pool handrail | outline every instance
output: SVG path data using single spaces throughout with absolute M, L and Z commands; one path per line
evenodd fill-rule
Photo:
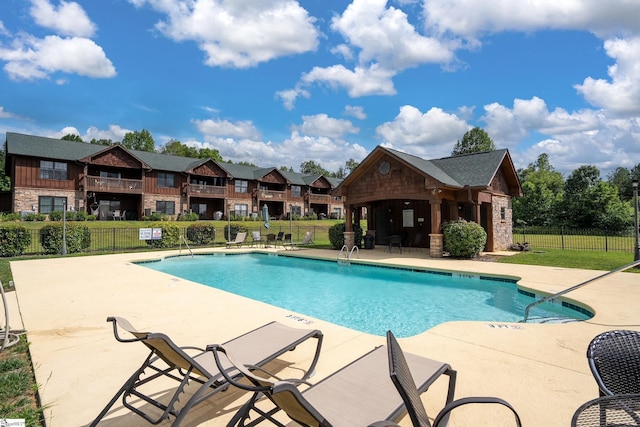
M 636 260 L 619 268 L 609 271 L 603 274 L 593 278 L 589 279 L 571 287 L 551 295 L 548 295 L 533 302 L 528 305 L 525 309 L 524 318 L 522 323 L 526 323 L 528 319 L 529 315 L 529 311 L 534 307 L 545 302 L 552 300 L 558 297 L 566 294 L 581 287 L 605 277 L 618 272 L 626 270 L 630 268 L 635 267 L 640 265 L 640 260 Z

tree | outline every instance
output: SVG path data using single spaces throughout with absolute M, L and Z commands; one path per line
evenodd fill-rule
M 223 158 L 222 157 L 217 149 L 205 148 L 200 148 L 198 151 L 198 156 L 196 157 L 203 159 L 211 159 L 218 162 L 222 162 Z
M 554 225 L 556 218 L 556 212 L 559 205 L 562 200 L 564 181 L 562 174 L 554 170 L 553 166 L 549 162 L 548 154 L 544 153 L 538 157 L 536 162 L 531 164 L 525 169 L 518 171 L 523 191 L 523 197 L 513 199 L 513 220 L 515 224 L 522 224 L 538 226 L 549 226 Z
M 623 167 L 618 167 L 608 175 L 608 182 L 613 186 L 617 187 L 619 195 L 622 200 L 631 200 L 632 196 L 632 184 L 631 171 Z
M 294 172 L 294 171 L 293 167 L 282 166 L 278 168 L 278 170 L 286 172 Z
M 452 152 L 452 156 L 456 156 L 487 151 L 492 151 L 496 149 L 494 142 L 484 130 L 478 127 L 477 126 L 464 134 L 462 140 L 458 140 Z
M 304 161 L 300 166 L 300 173 L 308 175 L 317 175 L 330 176 L 332 175 L 319 164 L 312 160 Z
M 65 140 L 76 142 L 84 142 L 80 136 L 75 134 L 67 134 L 60 139 Z
M 171 155 L 185 157 L 198 158 L 198 152 L 197 148 L 188 146 L 175 139 L 172 139 L 164 145 L 161 150 L 161 154 Z
M 114 144 L 112 140 L 110 139 L 100 139 L 96 140 L 94 137 L 90 142 L 90 144 L 100 145 L 109 146 Z
M 124 137 L 122 141 L 122 145 L 127 148 L 140 151 L 155 152 L 155 142 L 148 130 L 144 129 L 142 131 L 128 132 Z
M 0 150 L 0 191 L 11 191 L 11 184 L 10 177 L 6 176 L 5 174 L 6 152 L 5 150 Z

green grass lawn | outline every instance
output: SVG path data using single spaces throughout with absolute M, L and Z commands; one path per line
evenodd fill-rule
M 633 261 L 633 254 L 624 252 L 606 252 L 551 249 L 544 249 L 520 253 L 512 256 L 501 257 L 497 262 L 505 263 L 534 265 L 573 268 L 600 270 L 610 271 L 625 265 Z M 640 272 L 640 269 L 631 269 L 630 272 Z

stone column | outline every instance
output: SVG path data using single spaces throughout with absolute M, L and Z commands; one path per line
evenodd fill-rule
M 437 234 L 431 233 L 433 234 L 429 234 L 430 240 L 430 256 L 434 258 L 439 258 L 443 257 L 443 234 Z
M 349 251 L 352 249 L 355 244 L 355 232 L 352 231 L 350 232 L 345 231 L 343 235 L 344 235 L 344 243 L 347 247 Z

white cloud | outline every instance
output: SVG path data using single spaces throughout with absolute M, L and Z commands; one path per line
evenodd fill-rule
M 540 154 L 545 153 L 549 154 L 552 165 L 558 170 L 566 174 L 584 164 L 595 165 L 605 176 L 612 168 L 620 166 L 629 168 L 634 166 L 640 156 L 640 147 L 637 143 L 640 132 L 640 122 L 639 118 L 624 119 L 611 117 L 603 110 L 584 109 L 570 112 L 558 107 L 550 112 L 544 100 L 535 97 L 529 100 L 515 99 L 512 109 L 497 103 L 485 105 L 483 119 L 487 124 L 485 129 L 499 148 L 509 148 L 513 151 L 517 151 L 522 142 L 529 139 L 532 144 L 517 154 L 518 167 L 523 167 L 535 161 Z
M 106 56 L 102 48 L 89 39 L 76 37 L 66 38 L 51 35 L 41 39 L 26 34 L 22 35 L 15 39 L 10 47 L 0 46 L 0 59 L 7 62 L 4 68 L 10 78 L 17 80 L 31 80 L 48 78 L 51 73 L 59 72 L 72 73 L 97 78 L 106 78 L 115 76 L 116 72 L 111 62 Z
M 205 120 L 193 120 L 193 122 L 201 133 L 212 136 L 219 137 L 226 137 L 246 139 L 255 139 L 260 137 L 260 134 L 251 121 L 245 121 L 231 122 L 227 120 L 217 119 L 209 119 Z
M 360 106 L 355 106 L 347 105 L 344 110 L 344 114 L 361 120 L 365 120 L 367 117 L 366 113 L 364 111 L 364 107 Z
M 194 40 L 207 55 L 205 63 L 210 66 L 242 68 L 253 67 L 261 63 L 285 56 L 312 51 L 317 48 L 319 34 L 314 25 L 314 19 L 294 0 L 240 0 L 234 1 L 212 0 L 195 0 L 188 2 L 172 0 L 128 0 L 133 4 L 139 7 L 147 3 L 156 10 L 167 15 L 167 20 L 156 23 L 156 28 L 167 37 L 176 41 Z
M 47 0 L 31 0 L 32 4 L 30 12 L 32 16 L 40 26 L 53 30 L 57 33 L 67 36 L 92 37 L 96 28 L 83 9 L 78 3 L 74 2 L 60 1 L 60 5 L 56 8 Z
M 429 0 L 424 2 L 424 11 L 426 18 L 426 25 L 429 30 L 442 35 L 446 34 L 475 40 L 484 34 L 509 31 L 532 32 L 543 29 L 582 30 L 590 31 L 602 37 L 609 37 L 613 35 L 636 33 L 640 32 L 640 2 L 624 0 L 612 0 L 604 2 L 600 0 L 563 1 L 553 0 L 537 0 L 524 3 L 510 0 L 497 0 L 489 2 L 470 0 Z
M 640 55 L 640 36 L 629 40 L 619 39 L 607 40 L 604 45 L 607 55 L 616 60 L 616 64 L 609 67 L 608 71 L 611 81 L 600 79 L 586 78 L 582 85 L 574 86 L 591 104 L 602 107 L 619 114 L 632 115 L 640 115 Z
M 0 106 L 0 119 L 13 118 L 17 117 L 16 116 L 16 115 L 10 112 L 6 111 L 5 111 L 3 106 Z
M 121 142 L 124 138 L 127 133 L 133 132 L 134 131 L 114 124 L 111 124 L 107 130 L 101 130 L 93 126 L 89 127 L 84 135 L 81 135 L 82 140 L 88 142 L 93 139 L 100 140 L 110 140 L 113 142 Z
M 424 113 L 415 107 L 406 105 L 400 108 L 400 112 L 392 122 L 385 123 L 377 127 L 376 132 L 383 140 L 386 145 L 429 159 L 443 157 L 450 155 L 456 142 L 471 128 L 466 122 L 453 114 L 447 113 L 441 109 L 435 107 Z
M 325 84 L 335 89 L 344 88 L 351 97 L 358 97 L 372 95 L 392 95 L 396 93 L 392 79 L 395 73 L 382 68 L 376 64 L 365 67 L 356 67 L 353 71 L 341 65 L 336 65 L 324 68 L 320 67 L 314 67 L 310 72 L 306 73 L 302 76 L 302 83 L 309 85 L 315 83 Z
M 303 134 L 313 136 L 325 136 L 331 138 L 340 138 L 349 133 L 358 133 L 359 129 L 353 125 L 351 121 L 342 119 L 338 119 L 330 117 L 326 114 L 319 114 L 311 116 L 302 116 L 303 124 L 299 126 L 294 126 L 293 129 Z

